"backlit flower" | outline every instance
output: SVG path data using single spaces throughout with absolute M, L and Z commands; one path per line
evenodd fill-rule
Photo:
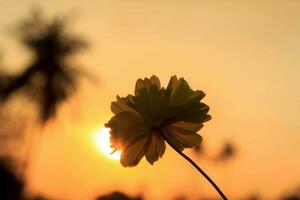
M 183 78 L 177 79 L 177 76 L 172 76 L 166 89 L 161 87 L 159 79 L 153 75 L 150 79 L 146 78 L 144 80 L 138 79 L 136 83 L 134 95 L 129 95 L 122 97 L 117 96 L 117 101 L 111 103 L 111 111 L 115 114 L 106 125 L 110 130 L 112 146 L 115 150 L 122 150 L 121 157 L 121 163 L 124 167 L 137 165 L 144 155 L 148 162 L 152 164 L 160 158 L 164 153 L 166 147 L 164 137 L 179 151 L 199 145 L 203 137 L 196 133 L 203 127 L 203 123 L 211 119 L 211 115 L 208 115 L 209 107 L 201 101 L 205 94 L 199 90 L 194 91 Z

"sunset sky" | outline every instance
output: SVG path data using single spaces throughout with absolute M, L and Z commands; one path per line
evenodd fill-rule
M 68 102 L 61 107 L 56 119 L 51 121 L 43 128 L 36 125 L 32 130 L 43 132 L 32 156 L 28 177 L 28 190 L 67 200 L 89 200 L 99 195 L 118 190 L 134 195 L 142 194 L 148 199 L 166 200 L 185 193 L 192 199 L 199 196 L 218 197 L 211 186 L 185 161 L 168 147 L 164 157 L 152 166 L 145 161 L 133 168 L 124 168 L 116 161 L 108 158 L 100 151 L 95 138 L 96 134 L 111 117 L 110 102 L 114 100 L 116 95 L 122 96 L 133 93 L 135 82 L 138 78 L 149 77 L 154 74 L 161 78 L 162 85 L 166 85 L 172 75 L 185 78 L 193 89 L 201 89 L 207 94 L 203 101 L 211 107 L 212 120 L 205 124 L 200 133 L 203 137 L 203 142 L 211 154 L 219 150 L 224 142 L 229 141 L 237 146 L 237 155 L 233 160 L 226 163 L 215 164 L 204 159 L 198 158 L 189 150 L 184 151 L 199 163 L 219 185 L 231 199 L 243 198 L 252 194 L 258 194 L 265 199 L 271 199 L 300 185 L 300 94 L 299 90 L 300 82 L 300 1 L 295 0 L 283 1 L 233 1 L 185 1 L 165 0 L 141 1 L 127 0 L 94 1 L 74 0 L 50 1 L 0 0 L 0 49 L 4 66 L 8 66 L 11 73 L 19 72 L 24 65 L 30 61 L 30 55 L 16 40 L 11 31 L 11 26 L 30 13 L 33 7 L 40 6 L 48 17 L 57 14 L 71 16 L 72 31 L 81 35 L 90 43 L 90 48 L 75 58 L 74 62 L 91 74 L 97 81 L 84 79 L 77 94 Z

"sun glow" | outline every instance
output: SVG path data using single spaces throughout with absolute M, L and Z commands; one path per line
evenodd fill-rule
M 111 147 L 110 138 L 109 128 L 104 128 L 104 127 L 97 131 L 96 136 L 96 144 L 98 148 L 102 153 L 103 154 L 107 157 L 114 160 L 120 160 L 121 152 L 122 151 L 119 151 L 113 152 L 113 148 Z

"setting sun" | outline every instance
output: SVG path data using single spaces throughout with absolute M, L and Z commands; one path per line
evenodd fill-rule
M 96 144 L 98 148 L 101 152 L 103 154 L 107 157 L 114 160 L 120 160 L 121 152 L 122 151 L 119 151 L 113 152 L 113 148 L 111 146 L 110 139 L 110 135 L 109 130 L 111 129 L 105 128 L 103 127 L 98 130 L 96 134 Z

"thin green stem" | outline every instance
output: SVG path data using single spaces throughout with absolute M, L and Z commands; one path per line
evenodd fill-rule
M 215 189 L 219 194 L 222 198 L 224 200 L 228 200 L 228 199 L 225 195 L 217 185 L 203 170 L 190 158 L 182 152 L 177 149 L 168 139 L 162 132 L 161 135 L 168 144 L 170 146 L 179 154 L 189 162 L 204 176 Z

